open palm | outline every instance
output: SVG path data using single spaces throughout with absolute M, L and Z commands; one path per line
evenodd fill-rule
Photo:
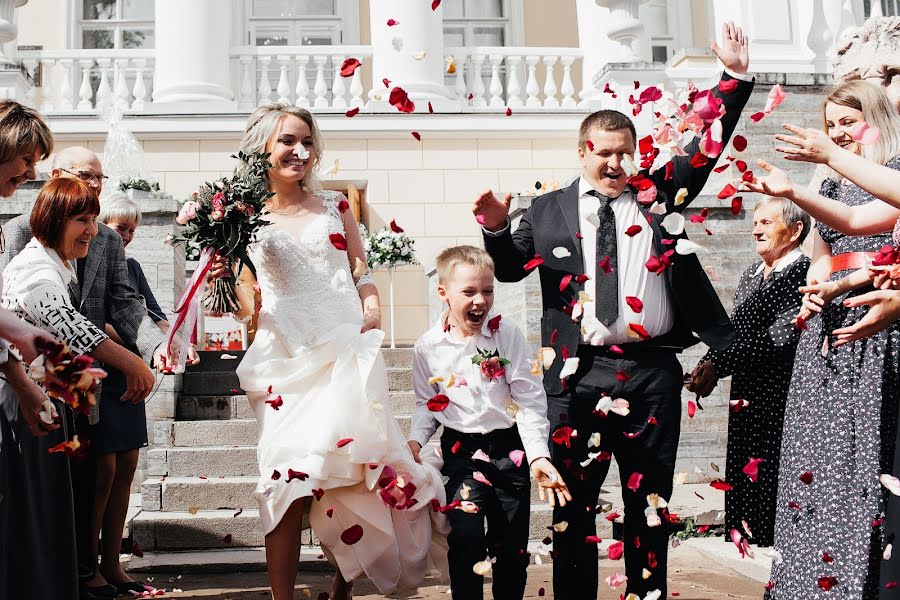
M 713 40 L 710 47 L 725 67 L 737 73 L 747 73 L 749 65 L 749 39 L 741 28 L 729 21 L 722 24 L 722 45 L 720 46 Z
M 787 197 L 793 192 L 793 183 L 786 172 L 770 164 L 765 161 L 759 160 L 758 165 L 768 174 L 764 177 L 760 177 L 751 182 L 743 182 L 743 188 L 747 191 L 766 194 L 771 196 L 782 197 Z

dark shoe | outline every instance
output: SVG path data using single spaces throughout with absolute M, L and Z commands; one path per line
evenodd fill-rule
M 121 595 L 129 595 L 131 591 L 137 593 L 138 595 L 142 594 L 146 591 L 152 590 L 153 588 L 142 583 L 141 582 L 131 581 L 132 582 L 116 583 L 111 584 L 116 587 Z
M 119 589 L 115 586 L 108 584 L 101 586 L 97 586 L 93 587 L 82 584 L 81 588 L 91 594 L 96 598 L 101 599 L 112 598 L 116 598 L 120 596 Z

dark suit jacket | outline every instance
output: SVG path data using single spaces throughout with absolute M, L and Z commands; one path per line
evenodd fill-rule
M 566 274 L 578 275 L 584 272 L 584 261 L 581 246 L 578 210 L 578 180 L 568 187 L 537 197 L 522 219 L 514 234 L 508 229 L 500 236 L 484 235 L 485 248 L 494 259 L 497 279 L 506 282 L 520 281 L 528 275 L 523 266 L 536 254 L 542 255 L 544 262 L 539 268 L 543 305 L 541 325 L 542 345 L 555 347 L 557 357 L 543 380 L 549 395 L 563 392 L 559 376 L 563 361 L 561 347 L 566 346 L 573 356 L 581 338 L 580 327 L 564 310 L 584 287 L 574 279 L 560 292 L 559 283 Z M 725 349 L 735 337 L 733 325 L 695 254 L 681 255 L 672 255 L 672 264 L 663 273 L 674 303 L 675 319 L 671 332 L 652 340 L 654 344 L 681 350 L 702 341 L 714 349 Z M 665 201 L 669 211 L 683 211 L 703 188 L 717 161 L 710 161 L 703 167 L 695 168 L 690 165 L 690 158 L 697 150 L 700 140 L 694 140 L 686 149 L 688 156 L 674 158 L 674 176 L 667 182 L 663 168 L 651 176 L 657 188 L 657 201 Z M 740 81 L 737 88 L 729 94 L 722 94 L 714 87 L 714 94 L 723 99 L 726 113 L 722 118 L 724 145 L 728 143 L 753 88 L 753 83 Z M 663 245 L 663 240 L 676 237 L 664 233 L 660 225 L 663 216 L 649 213 L 646 207 L 641 207 L 653 231 L 653 240 L 658 256 L 674 248 L 674 244 Z M 551 251 L 558 246 L 576 249 L 567 258 L 556 258 Z M 689 192 L 682 205 L 674 206 L 675 194 L 683 186 Z M 557 331 L 555 344 L 550 343 L 552 331 Z M 733 78 L 723 73 L 723 81 Z

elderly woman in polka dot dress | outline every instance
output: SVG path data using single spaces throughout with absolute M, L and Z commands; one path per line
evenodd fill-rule
M 726 493 L 726 531 L 736 530 L 759 546 L 771 546 L 773 541 L 782 427 L 799 332 L 793 325 L 804 297 L 797 289 L 805 283 L 810 260 L 798 249 L 810 231 L 810 217 L 790 201 L 778 198 L 766 198 L 757 204 L 754 213 L 752 236 L 761 261 L 755 262 L 743 272 L 736 292 L 732 318 L 737 334 L 736 340 L 725 350 L 708 352 L 693 372 L 691 389 L 702 396 L 708 395 L 721 377 L 732 376 L 728 433 L 726 479 L 734 488 Z M 748 466 L 750 473 L 757 469 L 755 476 L 749 476 L 743 469 Z

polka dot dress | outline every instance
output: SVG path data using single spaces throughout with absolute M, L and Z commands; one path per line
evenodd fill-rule
M 779 271 L 774 270 L 764 277 L 762 261 L 755 263 L 744 272 L 737 288 L 732 318 L 737 334 L 735 342 L 724 351 L 710 351 L 705 358 L 712 360 L 719 378 L 732 375 L 727 453 L 726 479 L 734 488 L 725 494 L 726 532 L 736 529 L 758 546 L 773 545 L 778 474 L 785 406 L 800 332 L 793 324 L 803 301 L 798 288 L 805 283 L 810 261 L 807 256 L 801 256 Z M 757 480 L 753 481 L 743 470 L 751 459 L 759 459 Z
M 800 340 L 785 415 L 776 514 L 775 547 L 781 558 L 774 561 L 767 599 L 877 599 L 882 543 L 883 512 L 885 491 L 879 483 L 879 475 L 891 467 L 896 432 L 900 335 L 896 326 L 867 338 L 833 349 L 831 330 L 858 322 L 869 307 L 847 308 L 842 305 L 845 295 L 833 299 L 820 316 L 811 319 Z M 818 230 L 834 255 L 849 252 L 873 252 L 892 242 L 890 234 L 862 237 L 845 236 L 819 223 Z M 855 206 L 873 201 L 873 197 L 852 184 L 840 185 L 829 179 L 823 183 L 821 194 Z M 846 276 L 849 270 L 832 274 L 831 280 Z M 887 164 L 896 169 L 900 167 L 897 157 Z M 872 289 L 864 288 L 851 292 L 854 296 Z

